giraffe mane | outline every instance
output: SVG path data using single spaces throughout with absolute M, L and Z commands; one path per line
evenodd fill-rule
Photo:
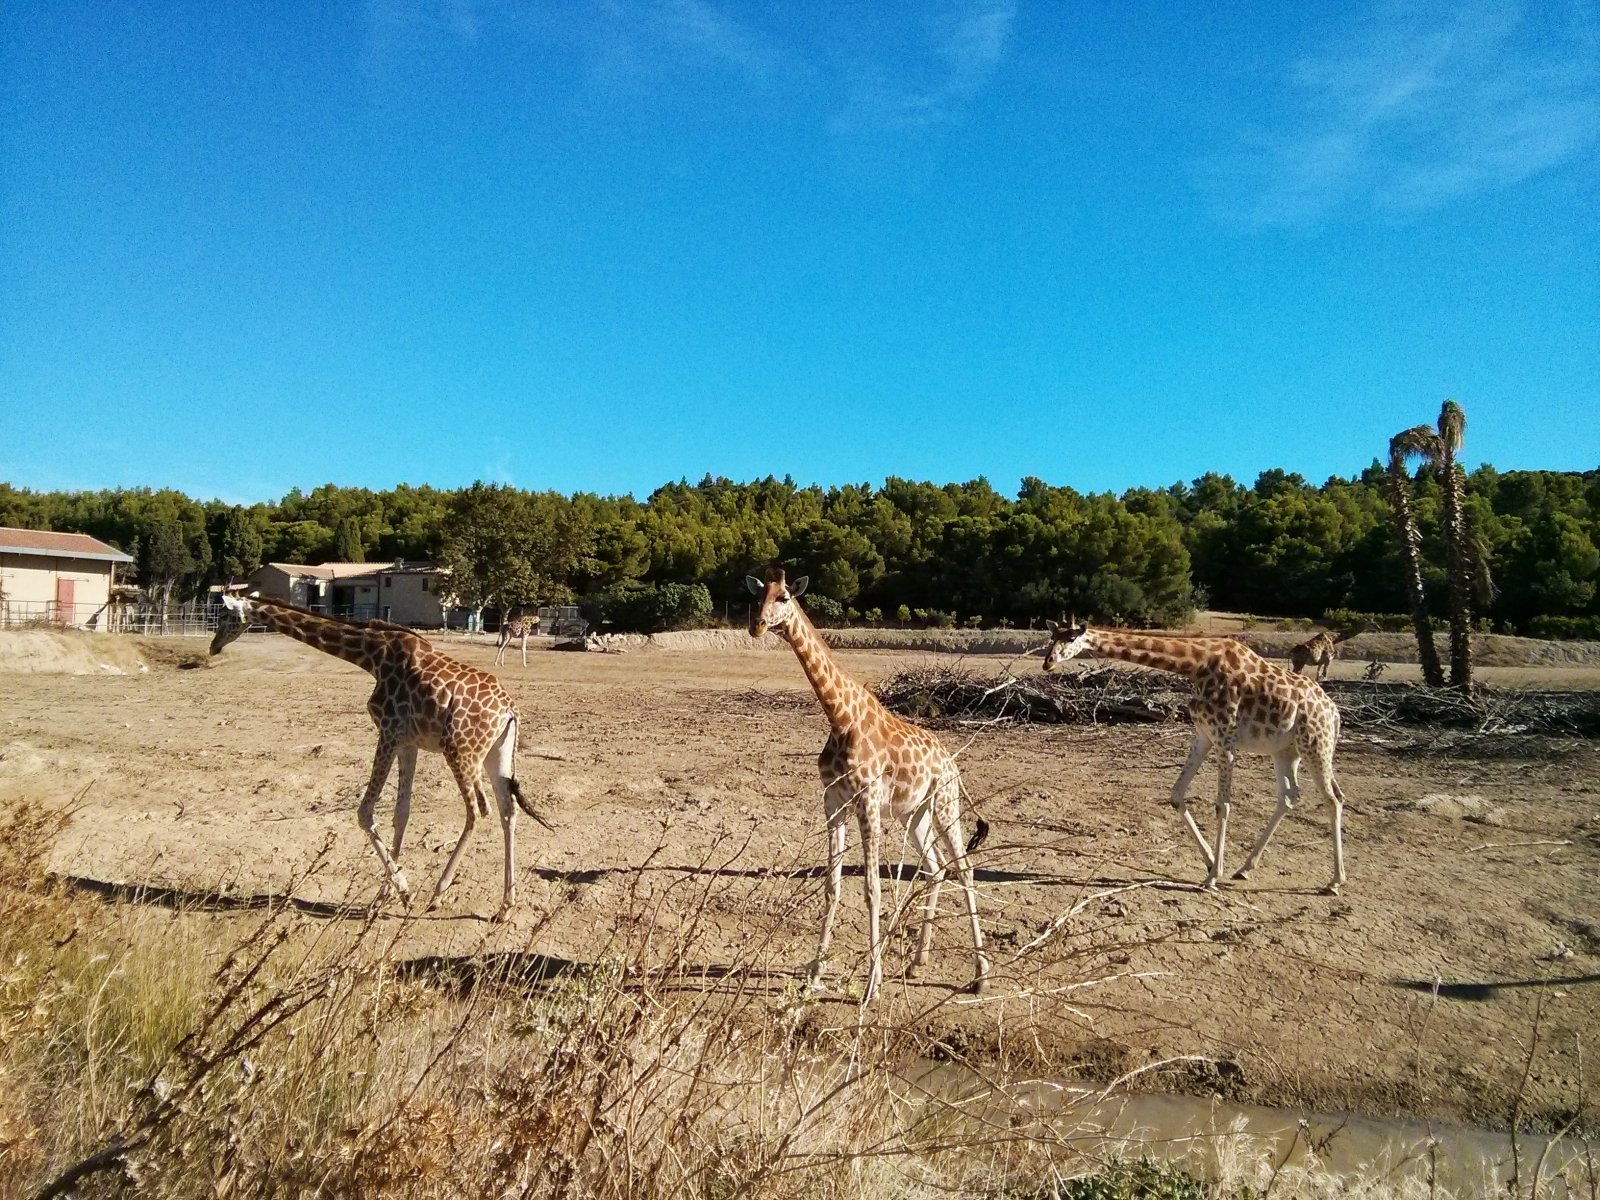
M 415 638 L 425 644 L 432 645 L 426 639 L 409 627 L 379 618 L 372 618 L 365 621 L 359 621 L 330 614 L 316 612 L 308 608 L 272 597 L 251 596 L 247 598 L 250 603 L 303 614 L 318 620 L 361 631 L 393 632 Z

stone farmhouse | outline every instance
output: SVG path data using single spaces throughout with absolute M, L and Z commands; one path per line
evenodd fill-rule
M 268 563 L 252 573 L 248 580 L 261 594 L 320 612 L 355 620 L 382 619 L 420 628 L 444 628 L 448 622 L 441 592 L 446 573 L 432 563 L 401 561 L 387 564 L 334 562 L 315 565 Z
M 114 579 L 118 567 L 132 563 L 132 557 L 88 535 L 0 527 L 0 627 L 42 624 L 103 630 L 111 626 L 108 610 L 120 591 Z

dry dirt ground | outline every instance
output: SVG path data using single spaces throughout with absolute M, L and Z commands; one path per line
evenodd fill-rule
M 1552 1123 L 1595 1089 L 1600 1002 L 1600 743 L 1544 740 L 1430 751 L 1346 738 L 1337 761 L 1346 794 L 1347 888 L 1338 898 L 1318 894 L 1330 873 L 1328 821 L 1310 788 L 1253 878 L 1210 895 L 1197 889 L 1204 865 L 1165 802 L 1188 745 L 1184 727 L 1032 727 L 943 731 L 960 751 L 970 802 L 994 827 L 976 862 L 982 917 L 996 957 L 995 989 L 986 998 L 938 1003 L 971 975 L 968 939 L 948 888 L 929 976 L 903 981 L 904 935 L 890 945 L 884 1012 L 932 1012 L 937 1035 L 969 1054 L 1031 1038 L 1045 1059 L 1099 1080 L 1173 1054 L 1213 1059 L 1152 1075 L 1143 1084 L 1280 1104 L 1505 1123 L 1519 1093 L 1537 1123 Z M 520 908 L 504 926 L 483 921 L 499 901 L 500 840 L 495 822 L 480 823 L 443 908 L 405 927 L 406 954 L 450 956 L 504 950 L 591 961 L 640 909 L 688 936 L 693 967 L 712 977 L 755 956 L 777 1004 L 787 1004 L 814 949 L 825 847 L 815 760 L 827 728 L 795 660 L 788 651 L 712 650 L 616 654 L 540 652 L 497 669 L 523 713 L 519 779 L 558 828 L 520 823 Z M 281 637 L 257 633 L 200 668 L 201 641 L 146 642 L 147 672 L 75 674 L 0 670 L 0 804 L 20 796 L 80 808 L 57 846 L 53 869 L 77 880 L 157 885 L 199 896 L 280 894 L 326 844 L 327 867 L 292 884 L 300 901 L 369 901 L 378 893 L 379 864 L 353 820 L 374 745 L 364 672 Z M 404 865 L 425 895 L 461 825 L 463 805 L 439 758 L 423 755 Z M 832 994 L 816 1011 L 848 1020 L 844 988 L 860 977 L 864 922 L 853 835 Z M 1252 757 L 1238 771 L 1229 858 L 1237 864 L 1271 808 L 1270 764 Z M 841 651 L 844 667 L 869 682 L 932 657 L 924 652 Z M 492 671 L 493 643 L 440 639 L 445 650 Z M 961 661 L 988 670 L 1037 671 L 1037 659 L 976 656 Z M 180 909 L 174 929 L 252 918 Z M 1595 686 L 1592 669 L 1543 672 L 1549 686 Z M 1197 783 L 1197 813 L 1209 828 L 1210 768 Z

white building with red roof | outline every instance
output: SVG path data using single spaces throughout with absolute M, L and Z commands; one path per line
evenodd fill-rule
M 0 627 L 48 622 L 52 624 L 104 629 L 108 623 L 101 618 L 111 598 L 117 566 L 132 563 L 132 557 L 88 535 L 0 527 Z

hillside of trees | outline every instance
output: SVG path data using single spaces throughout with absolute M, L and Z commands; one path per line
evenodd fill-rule
M 718 478 L 668 484 L 645 499 L 529 491 L 481 483 L 455 491 L 403 485 L 384 491 L 326 485 L 247 508 L 151 489 L 43 493 L 0 483 L 0 525 L 89 533 L 135 556 L 135 580 L 180 597 L 212 582 L 241 578 L 263 562 L 435 560 L 452 567 L 460 604 L 492 607 L 585 601 L 598 613 L 632 614 L 635 625 L 744 609 L 743 575 L 775 560 L 811 577 L 808 605 L 819 619 L 1018 624 L 1065 613 L 1136 625 L 1179 622 L 1198 606 L 1291 618 L 1408 611 L 1380 463 L 1358 476 L 1315 485 L 1294 474 L 1267 470 L 1248 486 L 1216 473 L 1165 488 L 1090 495 L 1030 477 L 1008 498 L 982 479 L 944 486 L 889 477 L 881 486 L 802 487 L 785 478 L 738 483 Z M 1465 515 L 1493 576 L 1493 600 L 1475 610 L 1499 631 L 1592 637 L 1600 626 L 1600 472 L 1497 471 L 1485 465 L 1466 477 Z M 1431 611 L 1444 613 L 1445 568 L 1439 478 L 1421 469 L 1410 481 Z

